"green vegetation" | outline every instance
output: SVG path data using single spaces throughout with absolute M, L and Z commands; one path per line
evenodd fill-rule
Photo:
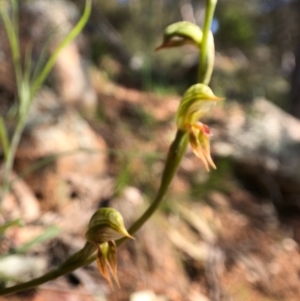
M 116 211 L 110 208 L 100 209 L 92 216 L 86 236 L 87 241 L 84 247 L 64 261 L 58 268 L 33 280 L 0 290 L 0 295 L 9 294 L 34 287 L 59 277 L 91 262 L 97 259 L 98 269 L 112 286 L 109 270 L 118 285 L 116 261 L 116 248 L 134 234 L 155 212 L 159 207 L 164 199 L 175 174 L 186 151 L 189 141 L 196 156 L 201 160 L 207 171 L 216 167 L 210 156 L 210 143 L 209 139 L 210 133 L 208 126 L 198 121 L 202 117 L 208 113 L 214 104 L 223 99 L 217 97 L 207 85 L 210 81 L 214 63 L 214 43 L 210 28 L 217 0 L 207 0 L 206 12 L 203 30 L 203 36 L 200 27 L 195 31 L 190 29 L 196 26 L 188 22 L 180 22 L 173 24 L 171 32 L 166 28 L 163 43 L 160 48 L 179 46 L 191 42 L 200 53 L 200 61 L 198 73 L 198 83 L 190 87 L 184 95 L 179 107 L 176 119 L 178 129 L 175 138 L 170 147 L 165 164 L 159 188 L 155 198 L 143 215 L 133 223 L 127 232 L 123 224 L 122 216 Z M 11 42 L 12 53 L 16 52 L 18 59 L 13 62 L 17 69 L 16 74 L 21 86 L 26 82 L 27 93 L 21 91 L 18 96 L 25 97 L 25 109 L 22 110 L 24 100 L 20 102 L 21 110 L 21 125 L 17 126 L 18 136 L 17 143 L 20 139 L 30 103 L 51 69 L 59 51 L 80 32 L 88 19 L 91 7 L 91 2 L 87 2 L 86 8 L 82 18 L 77 25 L 58 47 L 34 82 L 30 84 L 30 68 L 26 69 L 25 76 L 22 74 L 18 49 L 15 45 L 18 40 L 16 32 L 16 22 L 13 27 L 6 10 L 2 7 L 2 14 Z M 143 111 L 133 110 L 134 115 L 137 121 L 147 119 L 149 125 L 153 122 Z M 11 170 L 15 150 L 8 150 L 9 164 L 7 170 L 8 176 Z M 126 173 L 119 176 L 119 189 L 121 189 L 128 177 Z M 17 2 L 12 0 L 11 4 L 15 8 L 13 18 L 17 21 Z M 38 240 L 44 240 L 40 237 L 28 244 L 25 249 L 29 247 Z M 8 144 L 2 136 L 2 145 Z M 179 44 L 175 42 L 177 38 L 183 41 Z
M 3 184 L 0 194 L 0 205 L 10 188 L 10 178 L 15 156 L 24 128 L 31 104 L 36 94 L 49 74 L 59 54 L 69 43 L 75 39 L 82 30 L 86 23 L 89 17 L 91 9 L 91 1 L 87 0 L 84 13 L 78 23 L 73 29 L 58 45 L 44 65 L 42 65 L 43 55 L 41 55 L 36 65 L 35 69 L 32 69 L 32 59 L 31 57 L 32 45 L 27 45 L 24 67 L 22 65 L 21 51 L 19 43 L 18 4 L 18 0 L 10 0 L 6 6 L 3 0 L 0 6 L 0 12 L 5 28 L 7 34 L 12 55 L 16 81 L 17 90 L 18 110 L 16 117 L 16 126 L 10 142 L 8 137 L 5 122 L 1 116 L 0 121 L 0 142 L 3 148 L 5 161 L 4 167 Z M 12 12 L 11 19 L 9 13 L 10 8 Z

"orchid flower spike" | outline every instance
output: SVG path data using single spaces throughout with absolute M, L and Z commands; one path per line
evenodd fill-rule
M 97 246 L 97 264 L 99 271 L 103 276 L 109 283 L 113 289 L 110 273 L 117 284 L 120 287 L 117 275 L 117 263 L 116 256 L 117 248 L 115 242 L 115 240 L 125 237 L 129 238 L 134 239 L 127 231 L 124 225 L 123 218 L 119 212 L 112 208 L 101 208 L 95 212 L 91 219 L 89 223 L 89 228 L 86 234 L 86 239 Z

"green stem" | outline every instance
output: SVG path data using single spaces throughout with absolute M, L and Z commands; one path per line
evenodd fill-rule
M 96 252 L 96 246 L 88 242 L 87 242 L 83 248 L 79 251 L 75 253 L 57 268 L 47 273 L 40 277 L 27 282 L 23 283 L 7 288 L 0 290 L 0 296 L 2 296 L 33 288 L 40 285 L 52 280 L 56 279 L 61 276 L 67 274 L 84 265 L 86 261 L 86 258 L 90 258 L 92 254 Z
M 200 59 L 198 73 L 198 82 L 203 83 L 207 85 L 209 84 L 213 69 L 214 61 L 214 43 L 212 34 L 210 30 L 213 17 L 215 9 L 217 2 L 217 0 L 206 0 L 206 12 L 204 24 L 203 29 L 203 35 L 201 44 Z
M 17 150 L 25 124 L 26 119 L 26 115 L 22 115 L 19 120 L 13 135 L 6 161 L 5 162 L 4 166 L 3 179 L 3 184 L 2 188 L 0 192 L 0 206 L 7 192 L 9 191 L 10 187 L 10 176 L 12 169 L 16 152 Z
M 18 93 L 19 94 L 20 94 L 22 74 L 20 50 L 18 36 L 18 27 L 17 29 L 18 23 L 17 19 L 18 13 L 18 5 L 17 1 L 13 0 L 12 2 L 11 0 L 12 16 L 12 21 L 9 17 L 8 10 L 7 6 L 6 8 L 3 3 L 0 7 L 0 12 L 8 38 L 11 50 L 14 69 L 16 78 L 16 82 Z
M 188 134 L 184 131 L 178 129 L 175 139 L 170 147 L 165 166 L 161 181 L 160 187 L 156 197 L 153 202 L 144 214 L 130 227 L 128 232 L 133 235 L 153 214 L 157 209 L 161 203 L 176 172 L 178 168 L 183 156 L 185 153 L 188 143 Z M 117 241 L 117 245 L 119 245 L 128 239 L 125 237 Z
M 17 32 L 17 22 L 16 20 L 18 12 L 18 5 L 16 1 L 12 1 L 12 16 L 13 21 L 10 20 L 7 10 L 3 5 L 0 8 L 0 12 L 5 28 L 8 38 L 11 50 L 14 69 L 15 69 L 16 82 L 17 86 L 17 94 L 19 98 L 21 105 L 22 103 L 22 99 L 20 99 L 21 91 L 21 83 L 22 75 L 19 42 Z M 24 127 L 25 119 L 21 117 L 18 121 L 15 132 L 14 132 L 11 143 L 8 150 L 4 166 L 3 179 L 3 183 L 2 188 L 0 194 L 0 206 L 9 188 L 9 178 L 12 168 L 15 155 L 20 138 Z

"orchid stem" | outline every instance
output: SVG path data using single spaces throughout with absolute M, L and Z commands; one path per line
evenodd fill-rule
M 145 213 L 130 227 L 128 232 L 133 235 L 153 214 L 157 209 L 165 196 L 169 186 L 178 168 L 183 156 L 186 151 L 188 143 L 188 134 L 184 131 L 178 130 L 175 138 L 173 142 L 170 147 L 161 181 L 160 187 L 157 194 L 156 198 Z M 120 244 L 127 239 L 123 238 L 117 241 L 117 245 L 121 245 Z
M 210 30 L 217 1 L 218 0 L 206 0 L 206 11 L 204 24 L 203 29 L 203 34 L 200 51 L 198 74 L 198 82 L 208 85 L 210 81 L 213 69 L 215 52 L 214 49 L 214 43 L 212 34 Z
M 0 296 L 8 295 L 14 293 L 33 288 L 52 280 L 56 279 L 61 276 L 69 273 L 82 266 L 85 261 L 87 257 L 88 259 L 92 254 L 96 252 L 96 248 L 94 244 L 87 242 L 83 248 L 72 255 L 63 263 L 57 268 L 45 274 L 40 277 L 34 279 L 11 287 L 5 288 L 0 290 Z

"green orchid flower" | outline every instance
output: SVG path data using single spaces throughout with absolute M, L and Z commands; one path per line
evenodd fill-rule
M 195 84 L 188 89 L 183 96 L 182 100 L 177 111 L 176 122 L 178 129 L 186 131 L 189 133 L 189 140 L 194 153 L 202 162 L 206 170 L 210 171 L 210 166 L 215 169 L 217 169 L 210 155 L 210 137 L 211 135 L 209 127 L 198 121 L 214 107 L 217 102 L 223 100 L 224 98 L 217 97 L 207 85 L 203 84 Z
M 97 246 L 97 264 L 99 271 L 108 282 L 113 289 L 113 285 L 111 280 L 110 273 L 117 284 L 120 288 L 119 281 L 117 275 L 117 262 L 116 258 L 117 248 L 115 242 L 115 240 L 125 237 L 129 238 L 134 239 L 127 231 L 124 225 L 123 218 L 119 212 L 112 208 L 101 208 L 95 212 L 91 219 L 89 223 L 89 228 L 86 234 L 86 239 Z

